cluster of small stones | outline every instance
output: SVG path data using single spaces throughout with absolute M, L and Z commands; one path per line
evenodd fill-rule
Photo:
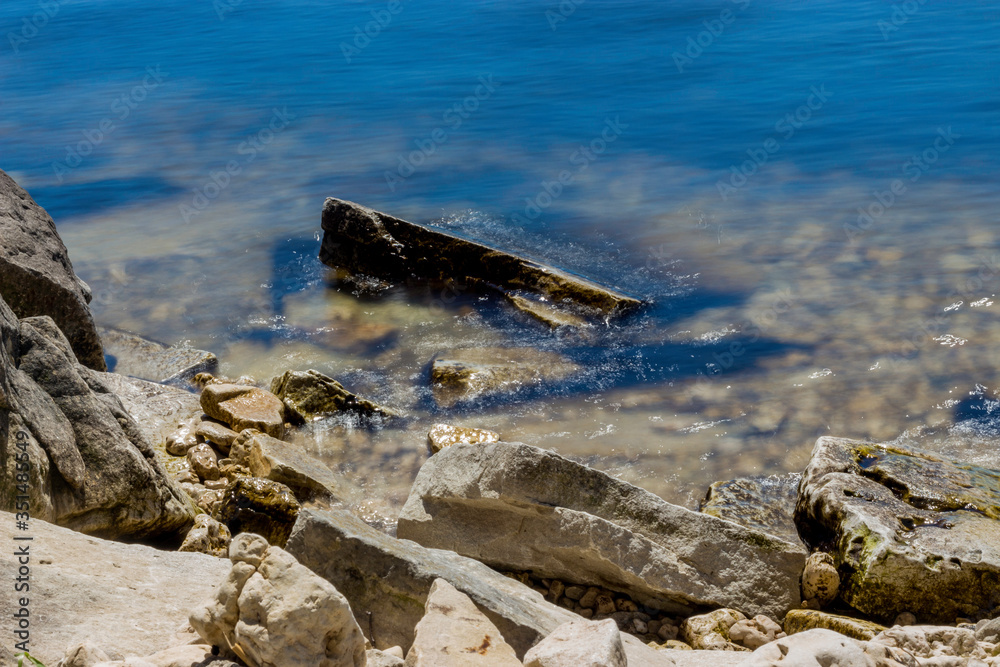
M 546 600 L 578 614 L 584 618 L 594 620 L 613 619 L 621 631 L 629 633 L 645 642 L 661 648 L 691 648 L 677 640 L 680 622 L 661 611 L 638 605 L 626 594 L 598 587 L 569 584 L 560 580 L 536 577 L 528 572 L 502 572 L 507 576 L 527 585 L 544 596 Z

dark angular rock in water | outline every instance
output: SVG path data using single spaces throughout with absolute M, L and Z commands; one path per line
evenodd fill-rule
M 181 537 L 194 520 L 195 509 L 182 490 L 169 478 L 141 429 L 103 379 L 108 376 L 78 364 L 69 343 L 49 317 L 17 318 L 0 298 L 0 453 L 4 462 L 0 480 L 0 509 L 14 511 L 19 494 L 24 495 L 17 482 L 17 456 L 26 454 L 29 461 L 28 494 L 32 517 L 94 535 L 112 538 Z
M 798 495 L 799 473 L 765 477 L 741 478 L 712 484 L 700 508 L 701 512 L 770 534 L 792 543 L 799 543 L 799 538 L 793 515 Z
M 491 397 L 515 393 L 527 387 L 563 381 L 577 374 L 583 369 L 571 360 L 557 353 L 531 348 L 512 348 L 490 347 L 459 349 L 440 353 L 434 358 L 431 368 L 432 391 L 435 401 L 440 407 L 447 408 L 483 397 Z
M 216 373 L 218 368 L 218 359 L 214 354 L 202 350 L 165 345 L 128 332 L 101 327 L 99 331 L 104 347 L 104 354 L 113 359 L 113 367 L 109 369 L 116 373 L 160 383 L 184 385 L 188 385 L 197 373 Z
M 59 236 L 52 218 L 12 179 L 0 169 L 0 295 L 18 318 L 47 315 L 53 320 L 69 341 L 79 362 L 93 369 L 102 371 L 106 369 L 102 345 L 89 308 L 90 290 L 74 273 L 67 250 Z
M 902 611 L 912 612 L 920 622 L 953 623 L 957 617 L 976 619 L 994 616 L 1000 603 L 1000 472 L 896 446 L 825 437 L 818 439 L 801 482 L 795 516 L 800 534 L 808 545 L 827 547 L 837 560 L 841 571 L 841 597 L 855 609 L 889 623 Z
M 380 419 L 390 419 L 400 416 L 396 412 L 354 394 L 346 389 L 337 381 L 314 370 L 305 371 L 288 371 L 272 380 L 271 385 L 271 392 L 282 399 L 288 412 L 296 418 L 302 421 L 343 412 L 353 413 L 359 416 Z
M 607 318 L 623 314 L 640 307 L 641 301 L 572 274 L 511 253 L 425 226 L 402 220 L 347 201 L 328 197 L 323 208 L 322 227 L 325 232 L 319 258 L 330 267 L 345 269 L 353 274 L 370 276 L 392 282 L 401 282 L 414 277 L 429 280 L 454 280 L 477 283 L 497 288 L 507 295 L 522 290 L 559 304 L 570 304 L 586 312 Z
M 265 538 L 272 545 L 284 547 L 295 523 L 300 507 L 292 491 L 286 485 L 273 481 L 256 477 L 237 477 L 225 489 L 223 496 L 214 513 L 213 518 L 226 525 L 233 535 L 246 532 L 258 534 Z

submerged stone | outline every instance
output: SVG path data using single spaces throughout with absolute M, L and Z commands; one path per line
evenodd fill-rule
M 795 517 L 801 536 L 813 547 L 829 547 L 842 573 L 841 598 L 860 611 L 888 623 L 903 611 L 913 612 L 919 621 L 949 623 L 960 617 L 976 619 L 991 616 L 1000 603 L 1000 472 L 899 447 L 826 437 L 818 439 L 801 484 Z
M 543 296 L 553 302 L 575 306 L 583 311 L 606 318 L 620 315 L 636 309 L 642 304 L 639 300 L 553 267 L 436 229 L 402 220 L 351 202 L 330 198 L 325 201 L 322 219 L 324 236 L 319 258 L 329 266 L 391 282 L 402 282 L 414 277 L 433 281 L 449 279 L 496 288 L 505 293 L 521 290 Z
M 351 413 L 364 417 L 380 419 L 388 419 L 399 417 L 398 413 L 352 393 L 335 380 L 314 370 L 305 371 L 288 371 L 272 380 L 271 391 L 283 401 L 288 411 L 296 418 L 303 421 L 339 413 Z
M 492 397 L 515 393 L 525 388 L 565 380 L 581 371 L 581 366 L 558 353 L 528 348 L 509 348 L 491 347 L 453 350 L 436 355 L 431 367 L 432 390 L 435 401 L 440 407 L 449 408 L 459 403 L 487 397 Z
M 121 374 L 161 383 L 186 385 L 191 383 L 196 374 L 204 372 L 215 373 L 218 368 L 218 358 L 210 352 L 191 348 L 165 345 L 128 332 L 107 328 L 100 328 L 100 333 L 106 357 L 110 359 L 109 370 Z
M 808 609 L 796 609 L 788 612 L 783 621 L 783 629 L 789 635 L 795 634 L 818 628 L 831 630 L 858 640 L 869 640 L 885 630 L 885 627 L 873 622 L 855 618 Z
M 788 474 L 765 477 L 741 478 L 712 484 L 699 511 L 771 534 L 793 543 L 798 543 L 799 537 L 793 518 L 798 492 L 799 474 Z

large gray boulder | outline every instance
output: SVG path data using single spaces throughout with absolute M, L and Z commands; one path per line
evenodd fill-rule
M 50 216 L 9 176 L 0 169 L 0 295 L 19 318 L 47 315 L 52 318 L 67 337 L 80 363 L 96 370 L 106 370 L 101 341 L 88 305 L 91 297 L 89 289 L 74 273 L 67 251 Z
M 327 198 L 322 215 L 323 240 L 319 258 L 328 265 L 355 274 L 371 276 L 391 282 L 403 282 L 415 277 L 435 281 L 456 281 L 460 284 L 478 283 L 510 295 L 524 291 L 550 303 L 575 306 L 582 313 L 607 318 L 638 309 L 641 301 L 559 269 L 541 264 L 527 258 L 425 226 L 413 223 L 343 200 Z
M 0 481 L 0 509 L 13 511 L 21 494 L 26 473 L 31 516 L 102 537 L 135 539 L 160 536 L 179 540 L 193 521 L 195 509 L 180 488 L 170 480 L 140 428 L 104 380 L 104 375 L 78 363 L 67 340 L 48 316 L 18 320 L 0 298 L 0 451 L 5 469 Z
M 17 611 L 19 598 L 30 598 L 30 653 L 51 667 L 61 659 L 69 647 L 91 640 L 105 653 L 116 659 L 129 655 L 147 655 L 197 638 L 193 633 L 184 633 L 180 639 L 174 636 L 185 626 L 189 613 L 206 599 L 230 569 L 230 561 L 202 554 L 162 551 L 150 547 L 103 540 L 38 520 L 32 520 L 28 531 L 16 530 L 15 515 L 0 511 L 0 540 L 13 555 L 14 545 L 28 546 L 31 590 L 18 592 L 11 581 L 0 587 L 0 607 L 6 615 Z M 12 624 L 5 621 L 4 645 L 12 646 Z M 14 541 L 15 537 L 32 536 L 30 541 Z M 4 564 L 15 562 L 12 555 L 5 555 Z
M 976 619 L 991 617 L 1000 604 L 1000 472 L 904 448 L 828 437 L 818 439 L 801 482 L 795 518 L 801 535 L 810 545 L 831 551 L 841 571 L 840 595 L 844 601 L 860 611 L 886 623 L 903 611 L 911 612 L 922 622 L 953 623 L 957 617 Z
M 549 603 L 536 591 L 473 560 L 449 551 L 425 548 L 411 541 L 396 539 L 372 528 L 347 511 L 302 509 L 285 548 L 301 563 L 332 583 L 349 601 L 354 614 L 376 648 L 382 649 L 398 645 L 408 650 L 414 641 L 413 629 L 424 615 L 426 601 L 433 582 L 438 578 L 443 579 L 470 598 L 500 631 L 506 641 L 521 659 L 528 649 L 563 623 L 581 618 L 571 612 Z M 665 653 L 655 651 L 630 635 L 622 634 L 630 667 L 665 667 L 676 663 Z
M 454 445 L 434 455 L 422 466 L 398 521 L 398 535 L 432 548 L 452 550 L 503 570 L 530 571 L 537 575 L 625 592 L 642 605 L 687 616 L 700 609 L 731 606 L 751 616 L 762 614 L 777 618 L 800 603 L 799 579 L 806 557 L 804 549 L 755 530 L 671 504 L 646 491 L 542 449 L 518 443 L 489 443 L 476 445 Z

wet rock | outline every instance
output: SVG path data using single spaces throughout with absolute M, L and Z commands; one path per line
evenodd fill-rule
M 783 621 L 783 627 L 788 636 L 817 628 L 828 629 L 853 638 L 861 640 L 870 640 L 886 628 L 874 622 L 813 610 L 800 609 L 789 611 Z
M 207 419 L 199 422 L 194 432 L 195 436 L 214 445 L 225 454 L 228 454 L 233 443 L 239 434 L 220 423 L 213 420 Z
M 751 619 L 738 621 L 729 628 L 729 637 L 732 642 L 752 650 L 786 635 L 781 626 L 771 619 L 761 614 Z
M 532 299 L 516 294 L 506 293 L 506 298 L 513 308 L 554 330 L 563 328 L 578 329 L 589 325 L 587 319 L 579 314 L 570 310 L 558 307 L 547 301 Z
M 165 450 L 169 455 L 180 457 L 185 456 L 193 449 L 199 445 L 196 435 L 187 427 L 181 427 L 176 431 L 167 436 L 165 440 Z
M 432 453 L 436 453 L 446 447 L 459 443 L 472 444 L 495 442 L 500 440 L 499 434 L 492 431 L 477 428 L 461 427 L 444 424 L 435 424 L 428 433 L 428 443 Z
M 102 344 L 89 308 L 90 296 L 89 288 L 75 275 L 67 251 L 50 216 L 8 175 L 0 170 L 0 296 L 18 318 L 49 316 L 65 335 L 76 357 L 81 364 L 98 371 L 106 370 Z
M 537 575 L 620 590 L 647 607 L 688 615 L 707 606 L 726 606 L 777 617 L 800 603 L 799 577 L 806 557 L 803 549 L 757 531 L 670 504 L 645 491 L 548 451 L 517 443 L 490 443 L 482 445 L 454 445 L 429 458 L 421 469 L 398 521 L 398 535 L 429 547 L 452 550 L 503 570 L 532 571 Z M 579 602 L 584 608 L 593 605 L 588 591 Z
M 543 640 L 524 655 L 524 667 L 627 667 L 627 659 L 618 628 L 612 620 L 594 622 L 584 620 L 569 622 L 559 626 Z
M 414 277 L 435 281 L 455 280 L 461 283 L 484 283 L 510 293 L 522 290 L 561 304 L 575 305 L 582 310 L 605 318 L 633 311 L 641 305 L 640 301 L 558 269 L 432 228 L 408 222 L 346 201 L 330 198 L 324 204 L 322 223 L 324 236 L 319 258 L 326 264 L 356 274 L 372 276 L 391 282 L 402 282 Z
M 406 662 L 407 667 L 471 667 L 478 665 L 504 667 L 522 667 L 513 649 L 506 643 L 498 629 L 476 606 L 469 597 L 456 589 L 444 579 L 435 579 L 427 596 L 424 615 L 414 630 L 414 641 L 407 655 Z
M 238 435 L 230 451 L 230 458 L 233 465 L 244 466 L 252 476 L 268 479 L 285 485 L 291 489 L 300 502 L 317 499 L 332 501 L 337 499 L 340 482 L 331 470 L 319 460 L 309 455 L 298 445 L 282 441 L 252 429 L 247 429 Z
M 352 393 L 335 380 L 314 370 L 301 371 L 288 371 L 272 380 L 271 391 L 283 401 L 288 411 L 296 420 L 305 421 L 338 413 L 350 413 L 366 418 L 380 420 L 388 420 L 400 416 L 396 411 L 386 408 Z
M 197 442 L 193 432 L 202 412 L 198 396 L 188 391 L 175 387 L 113 373 L 101 374 L 101 379 L 121 401 L 123 405 L 139 426 L 147 441 L 158 449 L 166 443 L 168 452 L 173 456 L 184 456 Z
M 232 430 L 239 432 L 245 429 L 256 429 L 276 438 L 283 438 L 285 433 L 284 405 L 278 397 L 267 391 L 256 387 L 236 384 L 209 384 L 203 389 L 200 400 L 202 408 L 207 415 L 230 426 Z
M 227 527 L 206 514 L 201 514 L 196 517 L 194 525 L 185 538 L 179 550 L 183 552 L 197 552 L 219 557 L 226 557 L 228 552 L 231 539 L 231 533 Z
M 218 480 L 220 476 L 217 454 L 210 444 L 202 443 L 188 450 L 186 457 L 192 471 L 203 481 L 210 480 Z
M 228 485 L 213 512 L 213 518 L 226 525 L 232 534 L 248 532 L 263 536 L 271 545 L 284 546 L 295 522 L 300 506 L 291 490 L 283 484 L 269 480 L 256 477 L 238 477 Z
M 19 322 L 0 299 L 0 433 L 4 439 L 0 446 L 7 453 L 4 475 L 0 476 L 0 508 L 15 508 L 17 494 L 15 452 L 26 453 L 31 462 L 29 499 L 33 518 L 42 519 L 94 535 L 135 539 L 158 536 L 179 541 L 193 522 L 195 510 L 181 489 L 168 477 L 151 444 L 107 384 L 102 374 L 78 363 L 67 340 L 49 317 L 27 318 Z
M 225 576 L 228 566 L 226 561 L 198 553 L 182 553 L 100 539 L 35 519 L 30 525 L 30 596 L 32 620 L 30 653 L 50 667 L 64 657 L 67 649 L 91 639 L 101 651 L 115 659 L 125 655 L 145 655 L 170 647 L 176 630 L 185 623 L 191 610 L 210 594 L 215 584 Z M 23 544 L 13 538 L 27 534 L 17 529 L 14 514 L 0 513 L 0 539 L 5 545 Z M 0 587 L 0 609 L 11 613 L 19 607 L 15 601 L 25 593 L 15 591 L 12 584 Z M 4 644 L 10 645 L 13 635 L 9 634 Z M 5 557 L 5 562 L 13 562 L 13 556 Z
M 431 380 L 434 399 L 440 407 L 449 408 L 459 403 L 471 401 L 479 398 L 509 395 L 530 387 L 564 380 L 578 373 L 582 369 L 576 363 L 557 353 L 529 348 L 507 348 L 492 347 L 460 349 L 438 354 L 431 363 Z
M 218 647 L 231 657 L 239 657 L 249 665 L 287 665 L 291 667 L 363 667 L 365 663 L 365 640 L 346 600 L 332 585 L 299 563 L 287 552 L 273 545 L 266 548 L 259 536 L 241 536 L 234 540 L 232 551 L 232 568 L 213 596 L 190 616 L 190 624 L 207 643 Z
M 218 369 L 218 358 L 212 353 L 187 347 L 169 346 L 126 331 L 102 327 L 98 330 L 104 347 L 104 353 L 109 362 L 109 371 L 164 384 L 190 385 L 197 374 L 203 372 L 215 373 Z
M 823 552 L 814 552 L 808 557 L 802 576 L 802 599 L 807 603 L 815 602 L 818 607 L 826 606 L 836 599 L 840 583 L 840 577 L 831 554 Z
M 561 624 L 579 618 L 573 613 L 546 602 L 540 594 L 476 561 L 451 552 L 425 548 L 411 541 L 395 539 L 369 526 L 347 511 L 302 509 L 286 547 L 299 561 L 330 582 L 347 597 L 356 613 L 363 619 L 368 611 L 377 648 L 398 645 L 407 650 L 413 642 L 413 629 L 422 617 L 429 590 L 435 579 L 444 579 L 468 596 L 500 631 L 506 641 L 519 656 Z M 635 667 L 659 664 L 650 658 L 652 650 L 634 638 L 623 636 L 629 663 Z
M 1000 605 L 1000 472 L 897 447 L 825 437 L 818 440 L 802 480 L 796 518 L 802 537 L 813 546 L 828 546 L 845 576 L 839 592 L 843 600 L 863 613 L 888 622 L 905 610 L 922 620 L 949 622 L 960 616 L 976 619 L 986 617 Z
M 695 650 L 739 651 L 746 651 L 747 649 L 730 641 L 730 630 L 737 622 L 747 620 L 745 615 L 735 609 L 718 609 L 707 614 L 693 616 L 688 618 L 680 625 L 681 638 Z
M 710 487 L 705 500 L 701 504 L 700 511 L 724 519 L 773 535 L 792 543 L 799 543 L 799 537 L 793 516 L 798 493 L 799 473 L 750 478 L 740 478 L 723 482 L 715 482 Z

